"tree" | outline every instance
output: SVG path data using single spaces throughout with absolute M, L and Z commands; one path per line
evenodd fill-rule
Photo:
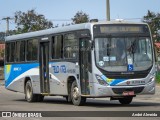
M 0 42 L 5 40 L 5 33 L 4 32 L 0 32 Z
M 158 30 L 160 30 L 160 13 L 155 14 L 155 13 L 148 10 L 148 11 L 147 15 L 143 17 L 143 21 L 149 24 L 153 37 L 153 40 L 156 41 L 160 41 L 160 39 L 158 35 Z
M 26 13 L 24 12 L 19 11 L 15 12 L 15 22 L 17 26 L 16 25 L 17 31 L 17 33 L 22 33 L 34 31 L 46 29 L 51 28 L 53 27 L 53 23 L 52 22 L 47 20 L 48 19 L 45 19 L 44 15 L 36 13 L 34 9 L 30 10 L 29 9 Z
M 77 24 L 89 22 L 89 15 L 88 15 L 82 11 L 78 11 L 74 17 L 75 18 L 72 18 L 73 23 Z

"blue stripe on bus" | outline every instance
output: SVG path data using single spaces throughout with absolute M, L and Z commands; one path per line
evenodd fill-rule
M 31 63 L 27 64 L 17 64 L 5 65 L 5 82 L 6 80 L 5 85 L 6 87 L 17 77 L 27 71 L 33 68 L 39 67 L 39 63 Z
M 106 80 L 106 81 L 110 86 L 114 86 L 120 83 L 121 82 L 128 80 L 126 79 L 110 79 L 108 78 L 104 75 L 103 75 L 100 77 L 104 80 Z
M 126 80 L 127 79 L 117 79 L 113 80 L 110 84 L 110 86 L 114 86 Z

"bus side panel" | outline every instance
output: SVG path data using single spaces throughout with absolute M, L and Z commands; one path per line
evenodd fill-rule
M 5 65 L 5 86 L 7 89 L 19 92 L 24 92 L 24 81 L 26 77 L 28 77 L 32 80 L 33 78 L 37 78 L 39 75 L 39 64 L 37 63 L 34 63 L 30 64 L 11 64 Z M 33 81 L 32 82 L 33 84 Z
M 31 79 L 33 89 L 33 93 L 36 94 L 40 94 L 41 93 L 40 88 L 40 81 L 39 68 L 36 70 L 37 75 L 32 75 L 28 77 Z
M 50 94 L 64 95 L 68 95 L 67 83 L 67 79 L 71 76 L 73 76 L 75 79 L 76 81 L 77 77 L 77 74 L 79 74 L 79 70 L 78 66 L 75 65 L 77 64 L 70 62 L 51 62 L 49 66 L 50 76 Z

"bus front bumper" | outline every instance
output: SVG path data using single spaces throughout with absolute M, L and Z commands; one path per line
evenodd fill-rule
M 91 96 L 100 97 L 111 97 L 116 96 L 114 97 L 118 96 L 116 97 L 121 96 L 126 96 L 126 94 L 123 93 L 127 92 L 132 93 L 127 95 L 130 95 L 134 96 L 139 95 L 150 94 L 155 94 L 155 81 L 153 81 L 149 83 L 144 85 L 128 86 L 103 86 L 96 83 L 94 83 L 93 87 L 94 85 L 94 87 L 93 91 L 89 92 L 92 94 L 90 94 Z M 133 94 L 134 92 L 134 95 Z

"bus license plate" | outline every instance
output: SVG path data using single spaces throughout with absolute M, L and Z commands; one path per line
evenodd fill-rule
M 123 94 L 125 96 L 131 96 L 135 95 L 134 91 L 124 91 Z

